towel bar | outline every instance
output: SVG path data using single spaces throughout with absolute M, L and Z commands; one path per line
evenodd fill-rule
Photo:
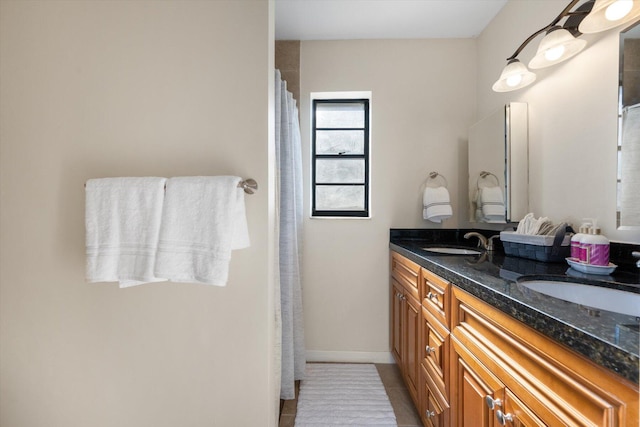
M 243 188 L 244 192 L 248 194 L 254 194 L 254 192 L 258 190 L 258 186 L 257 182 L 253 179 L 252 178 L 248 178 L 248 179 L 241 181 L 238 185 L 239 188 Z
M 257 182 L 253 179 L 249 178 L 240 182 L 239 182 L 237 187 L 243 189 L 245 193 L 249 194 L 253 194 L 258 190 L 258 186 Z M 86 182 L 84 185 L 85 189 L 86 187 Z M 165 184 L 165 188 L 166 190 L 166 186 Z

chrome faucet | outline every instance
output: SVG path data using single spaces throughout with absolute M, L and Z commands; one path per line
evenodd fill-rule
M 640 252 L 638 251 L 633 251 L 632 254 L 632 256 L 636 258 L 640 258 Z M 640 259 L 636 262 L 636 265 L 639 269 L 640 267 Z
M 470 239 L 470 238 L 475 236 L 479 239 L 478 246 L 479 247 L 485 250 L 488 250 L 488 241 L 486 237 L 481 234 L 477 232 L 469 232 L 464 235 L 465 240 L 466 239 Z
M 489 251 L 493 251 L 494 249 L 494 239 L 498 238 L 501 236 L 498 234 L 492 236 L 487 239 L 487 250 Z

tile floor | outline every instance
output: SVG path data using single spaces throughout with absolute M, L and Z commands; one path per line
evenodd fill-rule
M 375 364 L 381 379 L 384 385 L 397 419 L 398 427 L 421 427 L 422 425 L 417 412 L 402 378 L 399 368 L 394 364 Z M 282 408 L 279 425 L 279 427 L 293 427 L 295 422 L 295 417 L 297 404 L 297 400 L 286 400 Z

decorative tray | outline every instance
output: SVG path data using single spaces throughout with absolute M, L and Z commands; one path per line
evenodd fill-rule
M 610 263 L 606 266 L 592 265 L 579 262 L 576 258 L 569 257 L 565 259 L 571 267 L 579 271 L 587 274 L 608 275 L 612 273 L 617 267 L 617 265 Z

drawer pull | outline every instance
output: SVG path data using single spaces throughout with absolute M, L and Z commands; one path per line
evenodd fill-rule
M 430 418 L 435 417 L 435 413 L 436 412 L 427 410 L 426 413 L 426 418 Z
M 425 348 L 426 354 L 429 355 L 435 352 L 436 349 L 433 347 L 431 347 L 427 345 Z
M 437 299 L 437 294 L 435 294 L 431 292 L 430 291 L 427 295 L 427 298 L 433 300 L 437 301 L 438 297 Z
M 488 394 L 485 398 L 485 401 L 487 405 L 490 410 L 494 410 L 497 407 L 501 407 L 502 403 L 500 399 L 494 399 L 489 395 Z
M 509 413 L 505 414 L 500 410 L 496 410 L 496 416 L 500 425 L 506 425 L 506 421 L 512 422 L 514 419 L 513 415 Z

